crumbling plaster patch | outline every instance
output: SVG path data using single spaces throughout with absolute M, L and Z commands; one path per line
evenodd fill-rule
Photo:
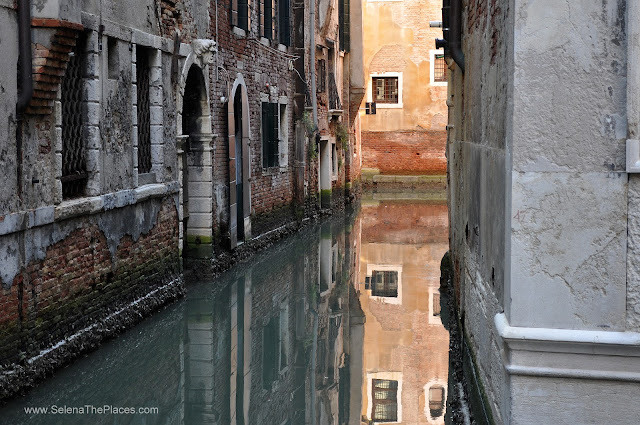
M 513 173 L 512 228 L 512 288 L 512 316 L 510 320 L 515 326 L 552 327 L 564 328 L 620 330 L 624 328 L 626 288 L 626 254 L 627 232 L 626 179 L 624 173 Z M 539 294 L 545 294 L 544 303 Z

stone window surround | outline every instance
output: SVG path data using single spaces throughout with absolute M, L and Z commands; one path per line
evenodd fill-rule
M 368 79 L 367 102 L 373 102 L 373 89 L 372 84 L 373 78 L 378 77 L 394 77 L 398 78 L 398 103 L 376 103 L 377 109 L 403 109 L 403 72 L 380 72 L 378 73 L 370 73 Z
M 444 54 L 444 50 L 440 49 L 441 50 L 430 50 L 429 52 L 430 70 L 430 85 L 433 86 L 447 86 L 448 82 L 440 82 L 434 81 L 435 65 L 435 55 L 440 54 Z
M 82 11 L 82 24 L 87 32 L 87 51 L 83 100 L 86 105 L 87 115 L 86 127 L 87 141 L 86 159 L 89 176 L 85 193 L 87 198 L 91 197 L 110 196 L 110 194 L 102 194 L 101 179 L 102 170 L 100 120 L 102 112 L 100 71 L 104 71 L 107 79 L 108 64 L 100 61 L 107 61 L 108 39 L 111 38 L 126 42 L 132 47 L 132 81 L 135 82 L 135 43 L 156 50 L 155 58 L 159 65 L 155 72 L 159 72 L 159 83 L 151 101 L 153 106 L 159 101 L 160 110 L 162 106 L 162 81 L 161 52 L 172 53 L 173 41 L 124 26 L 108 20 L 103 20 L 102 40 L 99 39 L 99 17 Z M 54 105 L 56 176 L 54 204 L 64 205 L 78 201 L 78 199 L 63 201 L 62 186 L 60 179 L 62 167 L 62 108 L 59 90 Z M 151 118 L 152 130 L 152 173 L 159 177 L 163 164 L 164 149 L 163 142 L 163 114 L 161 110 Z M 140 186 L 137 171 L 137 118 L 135 105 L 132 109 L 133 119 L 132 133 L 133 151 L 133 188 Z M 157 183 L 157 177 L 147 178 L 146 184 Z M 134 106 L 136 97 L 136 86 L 132 83 Z M 106 53 L 101 56 L 100 48 Z M 154 77 L 152 69 L 152 82 Z

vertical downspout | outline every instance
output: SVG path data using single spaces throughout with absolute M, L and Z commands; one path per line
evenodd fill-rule
M 16 168 L 17 178 L 17 187 L 18 197 L 22 199 L 22 174 L 23 166 L 22 131 L 24 113 L 31 100 L 33 92 L 31 38 L 31 5 L 30 0 L 19 0 L 18 7 L 19 59 L 19 77 L 20 91 L 17 102 L 16 107 L 17 128 L 16 129 L 16 144 L 17 164 Z
M 462 13 L 461 0 L 451 0 L 450 21 L 450 38 L 449 47 L 451 56 L 462 72 L 463 74 L 465 71 L 465 61 L 464 54 L 462 51 L 462 44 L 461 40 L 462 34 L 462 29 L 461 25 L 462 17 Z

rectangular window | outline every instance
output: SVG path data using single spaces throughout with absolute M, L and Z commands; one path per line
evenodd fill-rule
M 434 71 L 433 82 L 447 82 L 447 67 L 445 59 L 443 54 L 434 54 Z
M 290 46 L 290 5 L 290 0 L 278 0 L 278 27 L 279 43 L 286 46 Z
M 150 49 L 140 46 L 136 46 L 136 76 L 137 98 L 137 117 L 138 151 L 138 174 L 150 173 L 151 169 L 151 150 L 150 127 L 150 101 L 149 97 L 150 79 Z
M 326 61 L 323 59 L 317 61 L 317 92 L 322 93 L 326 91 Z
M 435 317 L 439 317 L 441 313 L 440 294 L 439 292 L 434 292 L 433 295 L 433 306 L 432 315 Z
M 108 61 L 108 79 L 119 79 L 119 61 L 118 40 L 109 36 L 108 41 L 108 47 L 107 51 Z
M 372 418 L 373 422 L 396 422 L 398 417 L 398 404 L 397 400 L 398 382 L 393 380 L 373 379 L 372 382 Z
M 435 419 L 439 417 L 443 414 L 445 401 L 445 392 L 444 387 L 440 386 L 434 386 L 429 389 L 429 407 L 431 416 Z
M 341 51 L 349 52 L 350 42 L 350 0 L 338 0 L 339 14 L 339 47 Z
M 63 197 L 68 198 L 83 196 L 88 180 L 85 155 L 85 143 L 83 135 L 83 127 L 87 118 L 83 110 L 83 77 L 86 61 L 86 36 L 82 33 L 78 38 L 76 45 L 69 61 L 61 87 L 62 121 L 62 172 L 61 177 Z
M 274 0 L 263 0 L 263 31 L 262 36 L 270 40 L 274 39 Z
M 262 149 L 263 157 L 263 168 L 275 167 L 279 165 L 278 160 L 279 151 L 278 153 L 279 137 L 278 130 L 279 126 L 278 119 L 279 108 L 277 103 L 272 103 L 262 102 L 262 139 L 263 145 Z
M 371 286 L 373 296 L 387 297 L 398 298 L 398 271 L 373 271 L 372 273 L 370 286 Z
M 232 25 L 240 28 L 244 30 L 244 31 L 248 31 L 250 22 L 249 15 L 249 0 L 232 0 L 231 5 L 231 21 Z
M 398 104 L 398 77 L 372 77 L 373 101 L 377 103 Z
M 278 358 L 280 347 L 279 339 L 280 333 L 280 319 L 277 315 L 276 317 L 272 317 L 268 324 L 263 329 L 263 357 L 262 366 L 263 388 L 266 389 L 271 389 L 273 382 L 277 379 L 279 358 Z

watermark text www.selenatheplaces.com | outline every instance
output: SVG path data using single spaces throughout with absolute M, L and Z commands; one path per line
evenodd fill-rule
M 81 406 L 60 406 L 56 405 L 36 407 L 24 407 L 24 413 L 31 415 L 137 415 L 141 414 L 146 415 L 150 414 L 154 415 L 159 413 L 159 407 L 123 407 L 107 405 L 97 406 L 88 404 Z

